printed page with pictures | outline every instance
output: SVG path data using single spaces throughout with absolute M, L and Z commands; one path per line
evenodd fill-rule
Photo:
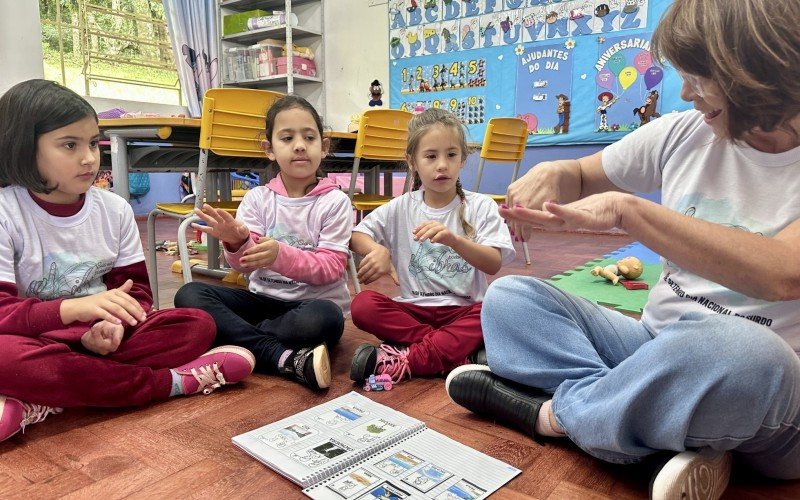
M 376 402 L 354 391 L 322 404 L 276 422 L 233 437 L 232 442 L 251 456 L 303 487 L 308 487 L 379 451 L 392 443 L 425 427 L 423 422 Z
M 519 474 L 520 470 L 505 463 L 451 439 L 428 428 L 409 437 L 318 484 L 302 491 L 314 500 L 357 500 L 423 498 L 442 500 L 461 500 L 485 498 Z

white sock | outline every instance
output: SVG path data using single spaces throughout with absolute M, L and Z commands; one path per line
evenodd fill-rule
M 549 400 L 543 403 L 538 414 L 536 423 L 533 431 L 540 436 L 555 437 L 564 437 L 565 433 L 557 431 L 552 427 L 549 416 L 551 411 L 552 400 Z
M 170 369 L 170 373 L 172 378 L 172 384 L 171 388 L 170 397 L 181 395 L 185 394 L 184 393 L 181 375 L 180 375 L 174 370 Z

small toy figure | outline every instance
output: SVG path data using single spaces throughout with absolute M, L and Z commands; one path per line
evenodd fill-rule
M 363 389 L 368 392 L 373 391 L 387 391 L 392 389 L 392 381 L 391 376 L 387 374 L 376 375 L 372 374 L 374 375 L 370 375 L 366 381 Z
M 615 103 L 619 98 L 614 96 L 611 92 L 607 91 L 600 93 L 597 97 L 601 104 L 597 108 L 597 112 L 600 113 L 600 126 L 597 131 L 604 131 L 609 132 L 609 127 L 607 121 L 607 109 Z
M 382 106 L 382 99 L 381 99 L 383 92 L 380 82 L 376 79 L 371 83 L 370 90 L 370 95 L 371 99 L 369 102 L 370 107 L 378 106 Z
M 592 269 L 591 274 L 595 276 L 601 276 L 610 281 L 613 285 L 617 285 L 621 276 L 628 280 L 634 280 L 642 275 L 643 269 L 642 263 L 638 258 L 630 256 L 619 260 L 616 264 L 608 265 L 604 267 L 597 266 Z

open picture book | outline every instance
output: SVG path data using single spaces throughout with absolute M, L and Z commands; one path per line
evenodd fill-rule
M 233 437 L 232 442 L 250 455 L 304 488 L 303 492 L 313 499 L 361 499 L 390 498 L 477 499 L 487 497 L 521 472 L 516 468 L 460 443 L 426 427 L 425 423 L 354 392 L 350 393 L 276 422 Z

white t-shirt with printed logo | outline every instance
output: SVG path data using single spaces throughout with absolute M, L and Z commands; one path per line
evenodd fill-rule
M 113 268 L 127 266 L 144 260 L 139 233 L 131 207 L 124 199 L 105 190 L 90 188 L 86 195 L 83 207 L 75 215 L 64 217 L 50 215 L 33 200 L 27 189 L 19 186 L 11 186 L 0 190 L 0 255 L 13 255 L 13 261 L 0 261 L 0 281 L 17 283 L 19 297 L 36 297 L 42 300 L 88 296 L 107 290 L 102 277 Z
M 413 229 L 425 221 L 438 221 L 455 234 L 464 236 L 459 211 L 461 201 L 459 197 L 443 208 L 431 208 L 423 200 L 423 189 L 402 195 L 370 213 L 354 230 L 368 235 L 374 240 L 390 250 L 392 262 L 398 274 L 401 295 L 393 300 L 427 306 L 468 305 L 482 301 L 488 285 L 485 273 L 478 271 L 451 248 L 441 244 L 413 241 Z M 503 265 L 514 261 L 515 253 L 509 231 L 499 214 L 497 205 L 490 197 L 465 190 L 466 207 L 465 218 L 476 230 L 476 243 L 500 249 Z
M 602 154 L 603 167 L 608 178 L 620 188 L 635 192 L 649 192 L 662 189 L 662 205 L 689 216 L 768 237 L 773 237 L 800 217 L 800 147 L 780 154 L 764 153 L 742 144 L 716 139 L 710 126 L 704 123 L 703 115 L 695 110 L 664 116 L 607 147 Z M 741 316 L 769 327 L 787 341 L 796 352 L 800 352 L 800 300 L 773 302 L 751 298 L 689 272 L 662 257 L 663 270 L 659 281 L 651 291 L 642 316 L 642 323 L 655 334 L 687 312 L 694 311 Z

